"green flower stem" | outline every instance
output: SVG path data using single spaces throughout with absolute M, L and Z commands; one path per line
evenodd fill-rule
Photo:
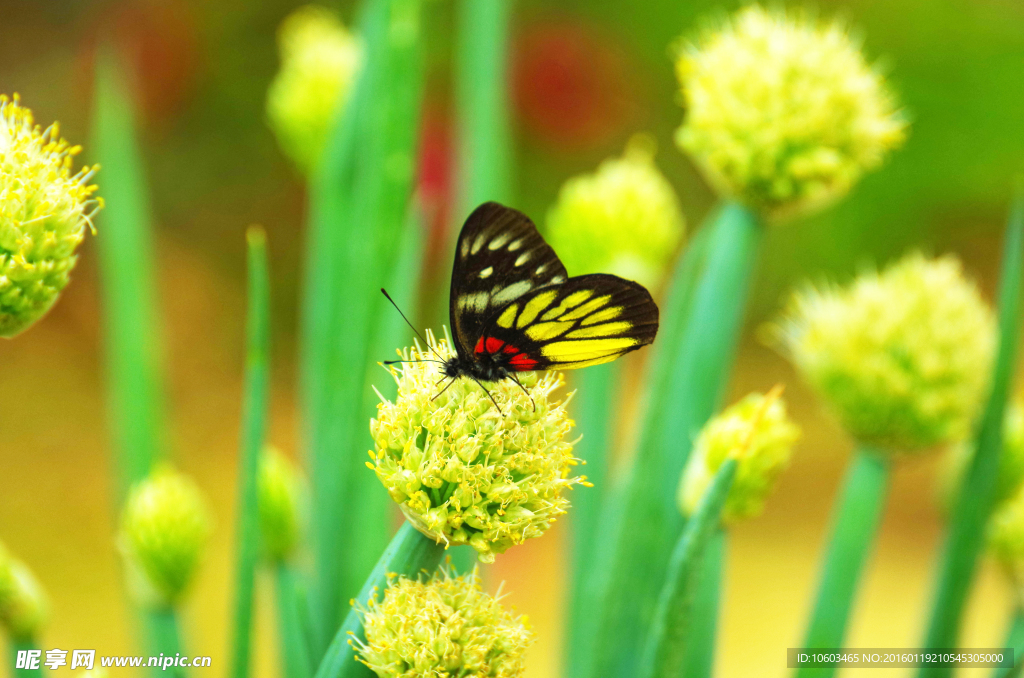
M 1014 657 L 1014 667 L 997 668 L 993 673 L 993 678 L 1015 678 L 1021 675 L 1024 668 L 1024 607 L 1018 605 L 1013 614 L 1006 638 L 1002 647 L 1013 649 Z
M 998 474 L 998 467 L 1005 407 L 1012 382 L 1020 331 L 1022 273 L 1024 273 L 1024 187 L 1016 195 L 1005 237 L 998 303 L 999 319 L 999 346 L 992 379 L 992 391 L 983 416 L 977 438 L 976 451 L 957 496 L 944 548 L 930 622 L 923 648 L 956 648 L 962 615 L 980 552 L 984 544 L 985 527 L 993 507 Z M 952 669 L 929 669 L 920 670 L 919 676 L 932 678 L 952 675 Z
M 29 639 L 17 640 L 11 639 L 9 643 L 11 675 L 17 678 L 40 678 L 42 675 L 42 662 L 45 661 L 45 653 L 40 659 L 40 668 L 32 669 L 15 669 L 17 657 L 19 651 L 37 650 L 41 649 L 35 638 L 27 638 Z
M 722 580 L 728 537 L 726 530 L 720 526 L 713 534 L 707 546 L 693 605 L 693 627 L 690 633 L 691 639 L 685 655 L 682 675 L 686 678 L 710 678 L 713 670 L 721 599 Z
M 420 0 L 369 0 L 363 15 L 364 68 L 311 187 L 312 246 L 302 363 L 308 439 L 313 481 L 313 534 L 317 591 L 312 600 L 318 651 L 324 651 L 341 618 L 341 602 L 355 593 L 373 565 L 373 555 L 384 548 L 388 524 L 389 498 L 363 466 L 368 442 L 366 423 L 373 412 L 365 410 L 366 366 L 383 358 L 374 354 L 374 335 L 384 300 L 378 290 L 389 282 L 395 263 L 400 233 L 407 217 L 414 176 L 414 153 L 422 87 Z
M 890 473 L 889 465 L 880 452 L 862 445 L 856 452 L 848 470 L 840 496 L 834 509 L 832 531 L 819 585 L 817 598 L 803 646 L 811 648 L 842 648 L 853 601 L 863 568 L 875 539 L 885 503 Z M 835 674 L 835 668 L 800 668 L 797 678 L 822 678 Z
M 736 203 L 727 203 L 712 217 L 706 250 L 692 293 L 678 293 L 661 314 L 669 328 L 681 322 L 677 336 L 672 328 L 656 364 L 661 372 L 656 372 L 634 468 L 629 476 L 620 499 L 609 504 L 607 549 L 596 557 L 602 580 L 597 586 L 598 624 L 591 647 L 576 651 L 586 665 L 572 667 L 575 675 L 587 678 L 632 677 L 635 656 L 641 649 L 671 554 L 671 545 L 683 529 L 683 520 L 676 507 L 676 488 L 695 435 L 722 402 L 741 329 L 746 298 L 755 263 L 762 229 L 753 213 Z
M 234 632 L 232 650 L 232 677 L 245 678 L 249 672 L 254 580 L 259 548 L 259 512 L 257 492 L 257 472 L 260 453 L 265 444 L 267 423 L 270 339 L 269 310 L 269 278 L 265 235 L 261 228 L 251 228 L 247 234 L 248 250 L 248 308 L 247 349 L 240 459 L 238 526 L 234 612 Z
M 277 598 L 278 630 L 280 640 L 281 674 L 285 678 L 311 678 L 313 671 L 313 666 L 310 654 L 309 640 L 304 624 L 306 611 L 297 573 L 286 562 L 276 563 L 274 571 Z
M 510 168 L 511 145 L 508 119 L 507 84 L 507 56 L 509 5 L 508 0 L 459 0 L 456 88 L 461 135 L 460 146 L 460 170 L 464 188 L 461 213 L 466 216 L 475 206 L 487 201 L 509 202 L 511 189 Z
M 178 619 L 176 611 L 170 607 L 145 611 L 145 618 L 150 643 L 150 656 L 156 656 L 163 655 L 172 657 L 182 652 Z M 187 671 L 182 667 L 168 667 L 167 671 L 161 667 L 153 668 L 153 675 L 158 676 L 176 678 L 183 678 Z
M 349 640 L 352 636 L 365 641 L 361 619 L 355 608 L 366 605 L 368 600 L 386 587 L 389 575 L 402 575 L 413 577 L 424 571 L 429 572 L 436 570 L 444 554 L 444 547 L 418 532 L 406 521 L 394 537 L 363 586 L 344 622 L 336 634 L 316 673 L 314 678 L 353 678 L 362 677 L 371 678 L 375 675 L 369 668 L 356 660 L 356 653 Z
M 108 401 L 114 448 L 118 453 L 115 506 L 122 506 L 129 486 L 147 477 L 155 459 L 161 455 L 162 429 L 160 346 L 157 328 L 150 218 L 144 170 L 134 131 L 133 110 L 125 78 L 110 49 L 102 50 L 97 63 L 91 147 L 102 167 L 103 193 L 107 207 L 99 214 L 97 243 L 102 286 Z
M 736 471 L 737 461 L 731 458 L 723 463 L 684 529 L 673 550 L 636 675 L 640 678 L 680 678 L 684 675 L 685 661 L 691 644 L 695 639 L 693 614 L 703 573 L 702 563 L 720 525 L 721 513 Z
M 591 657 L 599 623 L 602 595 L 606 594 L 609 583 L 607 565 L 612 560 L 610 540 L 602 539 L 592 543 L 591 552 L 573 560 L 572 589 L 566 632 L 567 668 L 572 676 L 584 676 Z M 658 338 L 652 348 L 653 354 L 647 381 L 649 385 L 649 402 L 663 402 L 670 384 L 668 368 L 675 353 L 669 349 L 680 342 L 693 300 L 696 284 L 705 268 L 711 229 L 703 228 L 694 236 L 673 270 L 665 307 L 673 312 L 662 314 Z M 603 488 L 595 485 L 589 492 L 596 491 L 603 495 L 600 506 L 602 521 L 615 512 L 618 501 L 622 500 L 622 487 L 611 486 Z

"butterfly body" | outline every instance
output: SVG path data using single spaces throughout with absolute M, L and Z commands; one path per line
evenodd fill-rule
M 639 284 L 606 273 L 569 277 L 560 260 L 527 216 L 513 209 L 491 202 L 479 206 L 468 218 L 457 241 L 452 277 L 449 309 L 456 356 L 443 362 L 442 373 L 449 378 L 468 377 L 481 382 L 496 382 L 524 371 L 577 368 L 609 361 L 653 342 L 658 328 L 658 310 L 649 292 Z

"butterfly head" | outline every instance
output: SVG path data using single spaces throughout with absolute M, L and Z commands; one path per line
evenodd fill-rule
M 449 378 L 468 377 L 479 381 L 494 382 L 509 377 L 509 370 L 499 353 L 496 357 L 489 354 L 480 354 L 471 359 L 457 355 L 443 362 L 442 367 L 442 373 Z

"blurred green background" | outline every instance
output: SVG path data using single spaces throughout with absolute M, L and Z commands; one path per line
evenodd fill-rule
M 166 445 L 182 469 L 197 478 L 217 512 L 217 537 L 186 610 L 187 646 L 193 654 L 212 655 L 216 674 L 227 669 L 228 551 L 232 530 L 244 322 L 244 227 L 255 222 L 267 227 L 272 259 L 274 352 L 271 440 L 296 455 L 295 332 L 306 204 L 303 180 L 280 154 L 263 115 L 266 88 L 278 66 L 275 28 L 298 3 L 281 0 L 140 0 L 129 2 L 70 0 L 0 0 L 0 92 L 18 92 L 42 124 L 57 119 L 69 141 L 87 144 L 92 68 L 98 33 L 110 30 L 130 58 L 139 88 L 143 146 L 155 219 L 170 424 Z M 762 253 L 743 350 L 733 381 L 733 397 L 785 381 L 796 421 L 806 430 L 793 463 L 763 517 L 734 529 L 720 651 L 721 676 L 783 675 L 786 648 L 798 644 L 813 590 L 828 510 L 851 443 L 780 358 L 756 343 L 754 332 L 801 279 L 848 278 L 861 266 L 884 262 L 912 248 L 959 254 L 990 297 L 1013 175 L 1024 170 L 1024 4 L 1019 0 L 860 0 L 811 4 L 822 16 L 844 17 L 890 77 L 912 121 L 909 143 L 839 205 L 814 218 L 773 228 Z M 43 638 L 44 649 L 96 649 L 99 654 L 133 654 L 134 640 L 122 587 L 112 526 L 95 249 L 87 239 L 73 283 L 47 318 L 15 341 L 0 342 L 0 538 L 35 570 L 53 599 L 53 620 Z M 691 227 L 697 227 L 715 198 L 671 140 L 682 116 L 668 47 L 679 37 L 739 5 L 704 1 L 523 0 L 514 4 L 510 89 L 514 132 L 516 204 L 541 225 L 562 181 L 621 151 L 633 132 L 648 131 L 658 140 L 657 162 L 677 188 Z M 934 490 L 935 455 L 899 466 L 876 555 L 870 566 L 849 639 L 850 647 L 913 647 L 921 636 L 941 522 Z M 453 8 L 449 1 L 428 3 L 430 31 L 427 95 L 421 130 L 421 195 L 437 225 L 450 227 L 463 216 L 453 212 L 454 143 L 451 67 Z M 530 616 L 540 637 L 530 656 L 530 677 L 558 676 L 564 531 L 560 525 L 547 537 L 511 550 L 492 567 L 492 581 L 506 580 L 512 603 Z M 977 585 L 963 645 L 985 647 L 1000 643 L 1011 592 L 989 563 Z M 272 643 L 257 641 L 259 676 L 276 675 Z M 270 631 L 269 595 L 260 595 L 261 630 Z M 352 8 L 345 2 L 339 8 L 348 24 Z

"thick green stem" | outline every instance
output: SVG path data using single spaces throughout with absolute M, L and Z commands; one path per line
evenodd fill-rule
M 257 474 L 260 454 L 265 444 L 269 382 L 269 280 L 265 236 L 261 229 L 253 228 L 248 233 L 248 330 L 240 458 L 234 622 L 231 675 L 235 678 L 245 678 L 249 672 L 254 580 L 259 548 L 259 512 L 257 492 Z
M 150 656 L 174 657 L 182 652 L 177 614 L 171 607 L 145 611 L 146 624 L 150 641 Z M 168 667 L 165 671 L 161 665 L 153 670 L 153 675 L 163 677 L 182 678 L 187 674 L 183 667 Z
M 9 644 L 10 650 L 10 664 L 12 675 L 16 678 L 41 678 L 42 674 L 42 662 L 45 661 L 45 657 L 37 641 L 32 638 L 16 640 L 12 638 Z M 31 651 L 41 651 L 36 668 L 17 668 L 18 652 L 26 652 L 23 656 L 27 659 L 27 653 Z
M 147 476 L 153 463 L 161 454 L 162 431 L 160 361 L 154 282 L 153 249 L 145 173 L 134 131 L 133 108 L 125 79 L 112 51 L 103 49 L 97 63 L 91 148 L 101 168 L 100 178 L 106 206 L 97 217 L 97 238 L 103 301 L 107 396 L 115 451 L 118 456 L 115 468 L 116 506 L 122 506 L 129 487 Z
M 389 574 L 394 575 L 413 577 L 424 571 L 429 572 L 436 570 L 444 554 L 444 547 L 423 535 L 406 522 L 402 526 L 380 558 L 356 599 L 343 624 L 337 632 L 316 673 L 314 678 L 373 678 L 374 674 L 369 668 L 356 660 L 356 651 L 349 642 L 350 638 L 366 641 L 360 617 L 355 607 L 365 607 L 369 599 L 385 589 Z
M 645 424 L 637 450 L 637 460 L 617 501 L 608 501 L 609 509 L 603 521 L 608 537 L 596 557 L 601 580 L 595 588 L 598 624 L 591 643 L 582 640 L 573 651 L 584 666 L 573 666 L 573 675 L 585 678 L 633 677 L 635 658 L 642 649 L 674 543 L 684 526 L 677 509 L 674 495 L 694 437 L 722 402 L 741 329 L 746 299 L 762 231 L 754 214 L 736 203 L 725 204 L 712 219 L 706 253 L 692 295 L 678 295 L 680 308 L 666 307 L 662 315 L 667 325 L 682 324 L 677 337 L 668 336 L 667 355 L 646 408 Z M 685 319 L 673 317 L 685 312 Z
M 691 641 L 687 649 L 682 674 L 686 678 L 711 678 L 714 663 L 721 598 L 722 582 L 728 536 L 724 528 L 719 527 L 712 536 L 703 561 L 693 609 L 693 626 L 691 630 Z
M 842 648 L 848 621 L 860 578 L 875 539 L 885 503 L 890 472 L 888 463 L 881 452 L 862 445 L 856 452 L 848 470 L 840 496 L 834 509 L 832 530 L 819 584 L 818 594 L 804 644 L 807 648 Z M 822 668 L 801 668 L 797 674 L 798 678 L 826 678 L 835 674 L 835 667 Z
M 1016 195 L 1005 238 L 999 292 L 999 347 L 992 378 L 992 391 L 984 413 L 977 438 L 976 451 L 956 499 L 944 548 L 930 622 L 923 648 L 949 648 L 957 646 L 960 623 L 979 555 L 984 543 L 985 527 L 993 507 L 996 488 L 1005 408 L 1012 382 L 1020 329 L 1022 275 L 1024 271 L 1024 187 Z M 921 678 L 941 678 L 952 675 L 952 668 L 929 669 L 919 671 Z
M 278 630 L 280 642 L 281 675 L 287 678 L 311 678 L 313 671 L 313 667 L 307 630 L 305 626 L 306 614 L 303 595 L 297 575 L 289 564 L 282 562 L 275 565 L 274 573 L 277 598 Z
M 688 653 L 695 638 L 693 614 L 696 608 L 697 588 L 703 574 L 702 563 L 716 532 L 720 529 L 721 513 L 736 473 L 737 461 L 731 457 L 723 463 L 689 520 L 673 550 L 636 675 L 640 678 L 682 678 Z

